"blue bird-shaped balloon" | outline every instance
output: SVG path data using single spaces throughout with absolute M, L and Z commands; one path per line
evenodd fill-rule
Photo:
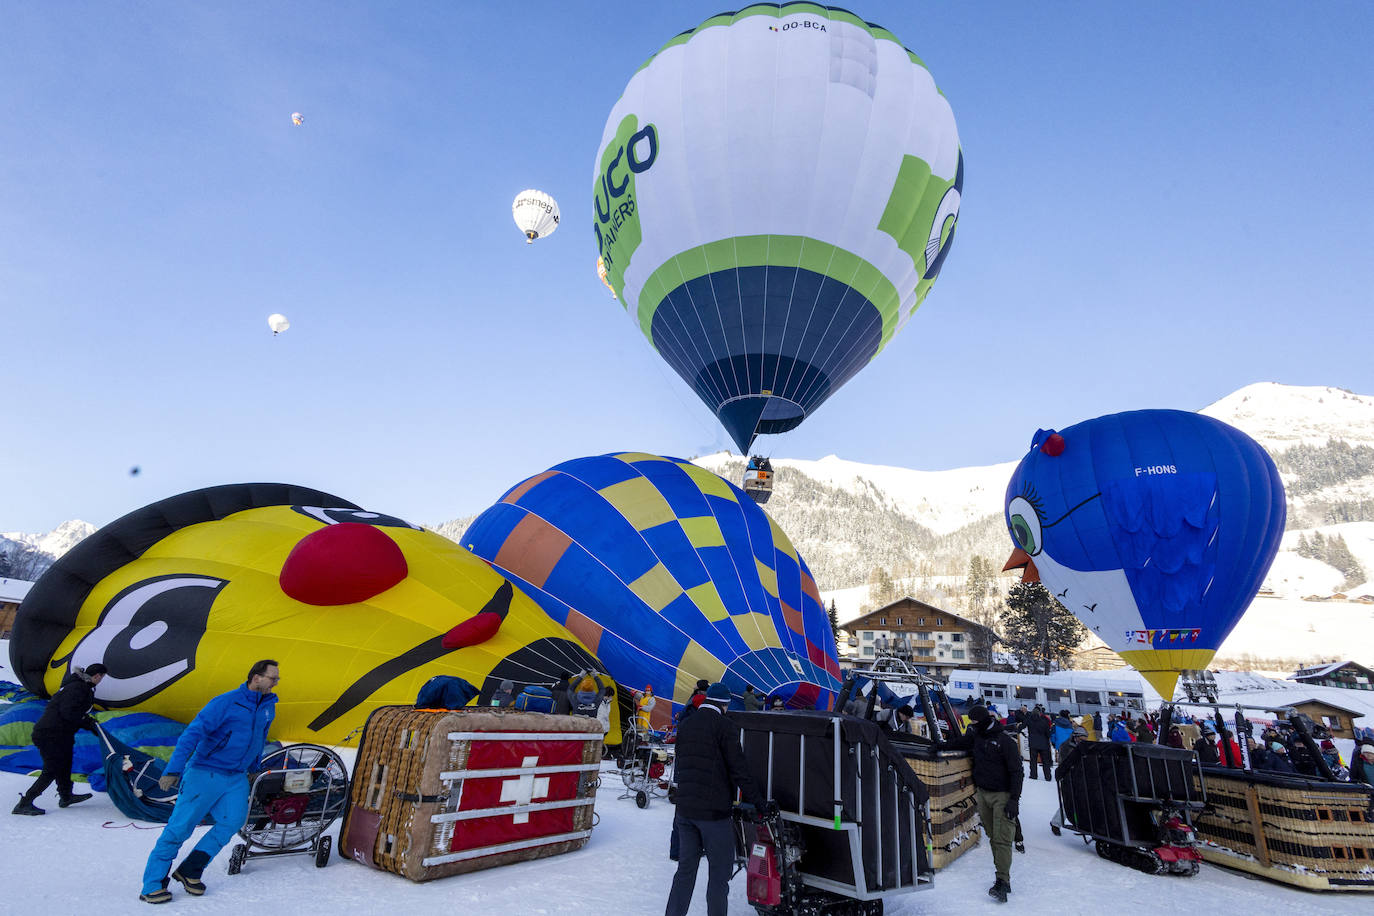
M 1176 410 L 1141 410 L 1090 419 L 1061 431 L 1039 430 L 1007 486 L 1005 515 L 1015 549 L 1005 568 L 1024 568 L 1023 581 L 1040 581 L 1089 628 L 1143 674 L 1165 699 L 1171 699 L 1179 671 L 1205 668 L 1253 599 L 1278 549 L 1286 518 L 1285 495 L 1277 467 L 1261 446 L 1243 432 L 1207 416 Z

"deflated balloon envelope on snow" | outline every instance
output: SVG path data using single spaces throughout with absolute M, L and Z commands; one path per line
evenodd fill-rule
M 641 453 L 621 453 L 569 460 L 516 485 L 472 523 L 461 542 L 509 578 L 585 643 L 615 680 L 639 688 L 648 685 L 678 706 L 687 701 L 698 679 L 724 682 L 738 697 L 749 684 L 762 694 L 781 695 L 791 706 L 828 708 L 840 684 L 836 645 L 812 575 L 785 534 L 741 491 L 708 471 L 682 460 Z M 668 722 L 669 704 L 660 702 L 652 712 L 657 726 Z
M 755 436 L 790 431 L 881 351 L 928 294 L 950 249 L 960 208 L 964 164 L 952 110 L 923 63 L 891 33 L 842 9 L 807 3 L 757 4 L 716 16 L 672 39 L 635 73 L 609 115 L 593 166 L 594 233 L 613 291 L 656 350 L 712 410 L 745 455 Z
M 1103 416 L 1061 430 L 1040 430 L 1011 478 L 1006 495 L 1006 521 L 1016 547 L 1006 568 L 1025 568 L 1025 581 L 1040 581 L 1088 627 L 1144 675 L 1166 700 L 1171 700 L 1179 671 L 1205 668 L 1254 597 L 1278 549 L 1286 518 L 1285 494 L 1276 465 L 1260 445 L 1240 430 L 1204 415 L 1174 410 L 1146 410 Z
M 582 644 L 495 570 L 447 538 L 319 491 L 285 484 L 239 484 L 194 491 L 153 503 L 102 528 L 63 556 L 35 584 L 18 610 L 10 645 L 11 666 L 28 690 L 51 696 L 71 667 L 100 662 L 109 668 L 95 695 L 107 707 L 136 707 L 187 723 L 211 697 L 242 684 L 252 663 L 266 657 L 279 661 L 282 673 L 273 738 L 331 743 L 339 741 L 379 705 L 412 704 L 422 683 L 436 675 L 457 675 L 479 688 L 485 701 L 503 680 L 550 685 L 562 672 L 604 671 Z

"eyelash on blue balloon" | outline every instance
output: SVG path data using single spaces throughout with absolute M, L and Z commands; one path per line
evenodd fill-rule
M 1047 519 L 1043 511 L 1043 501 L 1038 495 L 1033 485 L 1028 481 L 1023 486 L 1020 496 L 1030 503 L 1042 523 Z

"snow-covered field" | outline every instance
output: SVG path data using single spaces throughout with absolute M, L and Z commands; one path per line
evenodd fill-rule
M 648 916 L 662 911 L 675 867 L 666 855 L 673 808 L 660 798 L 641 811 L 632 800 L 617 800 L 621 780 L 606 765 L 596 808 L 600 821 L 586 847 L 571 854 L 420 884 L 333 857 L 327 869 L 316 869 L 310 856 L 249 860 L 240 876 L 226 875 L 227 850 L 205 872 L 209 893 L 193 902 L 174 884 L 173 912 L 329 914 L 386 911 L 408 914 L 472 913 L 484 916 Z M 1047 826 L 1057 804 L 1051 784 L 1027 780 L 1021 809 L 1028 851 L 1013 862 L 1011 905 L 1002 911 L 985 893 L 992 880 L 991 855 L 985 843 L 937 874 L 933 889 L 891 899 L 886 912 L 899 916 L 999 911 L 1056 915 L 1089 911 L 1095 901 L 1110 904 L 1113 914 L 1214 911 L 1295 916 L 1370 912 L 1371 894 L 1310 893 L 1208 865 L 1194 878 L 1150 877 L 1103 860 L 1073 835 L 1053 836 Z M 0 811 L 5 820 L 0 842 L 0 911 L 17 914 L 58 913 L 109 914 L 146 912 L 138 897 L 141 870 L 160 828 L 128 821 L 103 794 L 68 810 L 57 809 L 51 790 L 39 803 L 51 812 L 43 817 L 16 817 Z M 0 798 L 6 806 L 28 786 L 29 778 L 0 772 Z M 742 875 L 731 884 L 730 913 L 750 913 Z M 705 872 L 702 868 L 691 914 L 705 914 Z M 0 679 L 9 679 L 6 644 L 0 640 Z M 343 756 L 352 764 L 353 751 L 344 749 Z
M 205 872 L 209 893 L 193 902 L 175 884 L 173 907 L 203 913 L 356 913 L 386 910 L 408 914 L 471 913 L 486 916 L 599 916 L 662 913 L 675 866 L 666 856 L 673 809 L 662 799 L 641 810 L 630 800 L 616 800 L 620 780 L 608 771 L 596 807 L 600 820 L 586 848 L 566 855 L 419 884 L 333 857 L 327 869 L 316 869 L 310 856 L 250 860 L 238 876 L 225 875 L 226 851 Z M 1028 853 L 1014 858 L 1010 912 L 1054 915 L 1088 911 L 1091 899 L 1109 903 L 1114 914 L 1215 911 L 1255 914 L 1349 914 L 1370 912 L 1371 896 L 1306 892 L 1207 865 L 1193 878 L 1151 877 L 1103 860 L 1072 834 L 1054 838 L 1047 826 L 1057 804 L 1052 786 L 1044 781 L 1027 781 L 1021 811 Z M 141 869 L 158 833 L 131 824 L 101 794 L 87 803 L 38 818 L 7 817 L 0 857 L 0 904 L 9 913 L 134 913 L 148 909 L 137 899 Z M 985 894 L 993 879 L 990 853 L 985 842 L 936 875 L 933 889 L 891 899 L 886 909 L 893 916 L 997 911 L 999 906 Z M 730 913 L 750 913 L 742 874 L 731 883 Z M 27 784 L 24 778 L 0 772 L 0 797 L 11 798 Z M 705 872 L 702 868 L 691 913 L 704 915 Z

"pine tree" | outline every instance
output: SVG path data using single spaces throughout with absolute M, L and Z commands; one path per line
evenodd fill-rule
M 1349 549 L 1342 535 L 1336 534 L 1327 540 L 1325 553 L 1323 561 L 1341 572 L 1345 578 L 1345 584 L 1343 588 L 1347 589 L 1366 581 L 1364 571 L 1358 561 Z
M 1062 667 L 1086 636 L 1086 628 L 1039 583 L 1017 582 L 1009 591 L 1006 601 L 1007 612 L 1003 617 L 1003 640 L 1017 657 L 1023 670 L 1028 668 L 1033 672 L 1048 674 L 1055 662 Z
M 970 634 L 970 660 L 975 666 L 990 667 L 996 640 L 995 628 L 996 616 L 989 598 L 992 588 L 993 568 L 991 562 L 979 554 L 974 554 L 970 560 L 965 589 L 968 603 L 968 619 L 979 627 Z
M 839 623 L 837 613 L 836 601 L 832 598 L 828 610 L 828 615 L 830 624 L 832 631 L 832 635 L 838 640 Z
M 1313 557 L 1312 546 L 1305 533 L 1301 533 L 1297 544 L 1296 551 L 1300 557 L 1309 558 Z

